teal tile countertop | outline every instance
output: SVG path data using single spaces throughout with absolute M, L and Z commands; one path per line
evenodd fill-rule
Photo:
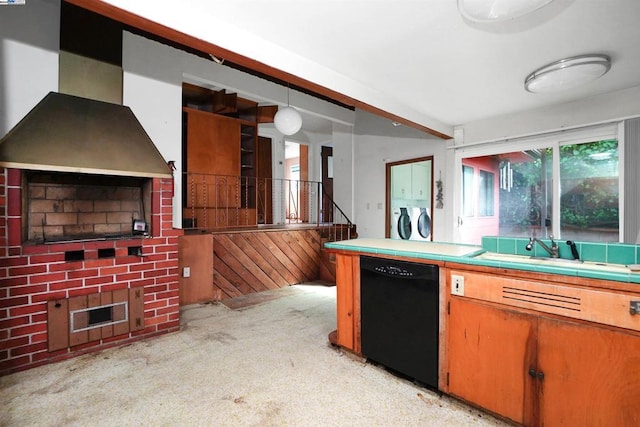
M 434 242 L 363 238 L 326 243 L 324 248 L 331 249 L 439 261 L 554 274 L 640 284 L 640 271 L 636 271 L 640 260 L 640 246 L 627 244 L 609 243 L 575 242 L 582 262 L 572 260 L 570 247 L 562 241 L 557 242 L 560 250 L 560 259 L 549 259 L 548 254 L 536 244 L 533 251 L 525 251 L 529 238 L 496 237 L 488 236 L 482 238 L 482 246 L 438 242 Z M 543 239 L 544 243 L 550 244 L 550 240 Z
M 325 248 L 330 249 L 336 249 L 367 253 L 381 254 L 442 261 L 451 261 L 456 260 L 460 257 L 479 254 L 485 251 L 480 246 L 422 241 L 418 241 L 391 239 L 358 238 L 356 239 L 325 243 Z

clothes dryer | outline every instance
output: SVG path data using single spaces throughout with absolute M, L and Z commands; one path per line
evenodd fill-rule
M 392 212 L 393 216 L 393 220 L 392 225 L 390 236 L 392 239 L 396 239 L 409 240 L 411 236 L 412 230 L 412 226 L 410 214 L 411 209 L 407 207 L 395 207 Z
M 431 240 L 431 224 L 430 209 L 425 207 L 412 207 L 410 217 L 411 221 L 410 234 L 409 240 Z

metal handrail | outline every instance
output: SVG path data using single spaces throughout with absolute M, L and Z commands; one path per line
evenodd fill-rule
M 261 178 L 254 177 L 188 173 L 183 173 L 183 228 L 192 229 L 211 230 L 233 228 L 254 228 L 260 226 L 277 226 L 289 224 L 314 224 L 319 227 L 329 240 L 341 240 L 351 238 L 355 226 L 343 211 L 327 193 L 321 182 L 285 179 Z M 323 212 L 323 197 L 327 198 L 332 210 L 328 216 Z

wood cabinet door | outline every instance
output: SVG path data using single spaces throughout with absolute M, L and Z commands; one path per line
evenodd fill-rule
M 240 175 L 240 123 L 235 119 L 198 111 L 189 111 L 187 121 L 187 171 L 191 173 L 197 173 L 236 176 Z
M 539 319 L 538 351 L 538 369 L 545 374 L 542 380 L 539 406 L 541 425 L 550 426 L 558 425 L 571 426 L 640 426 L 640 336 L 629 333 L 566 321 L 547 319 Z
M 431 162 L 424 161 L 411 165 L 411 190 L 412 198 L 416 200 L 427 201 L 431 202 L 431 192 L 432 194 L 431 185 L 432 178 L 431 169 Z M 430 206 L 429 202 L 428 206 Z
M 412 171 L 411 164 L 393 165 L 391 172 L 391 197 L 394 199 L 411 199 Z
M 450 301 L 450 312 L 448 317 L 447 356 L 448 361 L 449 391 L 452 394 L 495 413 L 500 414 L 518 423 L 528 424 L 531 419 L 535 403 L 533 398 L 535 383 L 528 374 L 528 370 L 536 366 L 536 318 L 530 315 L 499 309 L 493 306 L 462 298 L 453 297 Z
M 359 327 L 360 323 L 359 314 L 360 301 L 359 294 L 360 282 L 359 257 L 357 256 L 338 254 L 336 257 L 336 280 L 337 322 L 337 343 L 341 346 L 360 354 L 360 349 Z
M 183 273 L 186 266 L 190 269 L 190 274 L 186 278 L 184 274 L 179 275 L 179 302 L 181 306 L 186 305 L 214 300 L 213 275 L 213 236 L 209 233 L 204 234 L 190 235 L 179 236 L 178 240 L 179 249 L 178 256 L 178 263 L 179 271 Z

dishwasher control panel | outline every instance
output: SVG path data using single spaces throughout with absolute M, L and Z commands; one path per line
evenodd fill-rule
M 387 275 L 392 276 L 408 277 L 412 277 L 413 273 L 405 269 L 394 266 L 377 266 L 374 268 L 376 272 Z

